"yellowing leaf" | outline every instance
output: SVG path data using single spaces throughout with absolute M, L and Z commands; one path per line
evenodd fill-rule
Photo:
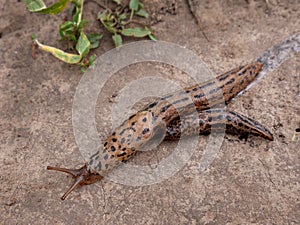
M 45 4 L 42 0 L 25 0 L 25 3 L 29 11 L 34 12 L 38 12 L 48 14 L 57 14 L 61 12 L 67 5 L 70 0 L 61 0 L 48 7 Z
M 72 64 L 79 63 L 81 61 L 82 57 L 79 55 L 68 53 L 65 52 L 61 50 L 50 46 L 44 45 L 39 42 L 35 39 L 34 41 L 38 46 L 41 49 L 45 51 L 50 53 L 59 59 L 67 63 Z
M 147 36 L 151 34 L 151 30 L 147 28 L 143 28 L 137 27 L 135 28 L 131 28 L 123 29 L 121 32 L 122 35 L 127 36 L 139 37 L 143 37 Z

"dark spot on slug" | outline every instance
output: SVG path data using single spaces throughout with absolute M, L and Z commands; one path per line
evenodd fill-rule
M 230 79 L 228 82 L 227 81 L 225 85 L 228 85 L 234 82 L 235 80 L 235 78 Z
M 105 168 L 108 169 L 109 165 L 110 164 L 105 164 Z
M 132 121 L 131 126 L 134 126 L 136 124 L 136 120 L 135 122 L 133 122 Z
M 219 81 L 222 81 L 228 78 L 229 75 L 225 75 L 227 76 L 223 76 L 219 78 Z
M 222 87 L 218 87 L 209 91 L 209 94 L 212 94 L 219 91 L 221 88 Z
M 97 152 L 93 154 L 90 158 L 93 158 L 97 156 L 98 155 L 100 155 L 98 153 L 100 152 Z
M 108 154 L 104 155 L 103 159 L 104 157 L 104 160 L 106 160 L 108 159 L 108 155 L 106 155 Z
M 134 114 L 130 116 L 129 119 L 129 120 L 133 118 L 135 115 L 136 114 Z
M 152 108 L 157 105 L 157 102 L 153 102 L 155 103 L 151 103 L 146 109 L 148 109 Z
M 238 75 L 239 76 L 243 76 L 246 72 L 248 70 L 245 69 L 241 71 Z
M 234 89 L 236 88 L 234 87 L 232 87 L 229 92 L 231 94 L 232 94 Z
M 110 157 L 111 159 L 115 157 L 116 156 L 112 155 Z
M 113 153 L 116 149 L 114 146 L 111 146 L 111 150 Z
M 100 161 L 99 161 L 96 167 L 96 170 L 101 171 L 101 169 L 102 165 Z
M 112 135 L 113 136 L 117 133 L 115 132 L 113 132 Z
M 117 142 L 117 139 L 116 138 L 112 138 L 113 143 L 114 142 Z
M 253 65 L 252 67 L 255 71 L 257 69 L 256 65 Z
M 171 104 L 168 105 L 163 107 L 160 111 L 162 113 L 166 111 L 170 106 L 171 108 Z
M 120 145 L 117 147 L 120 149 L 123 147 Z
M 125 138 L 122 138 L 121 141 L 122 144 L 126 143 L 125 142 Z
M 128 153 L 124 152 L 122 153 L 117 155 L 117 157 L 122 157 L 126 155 Z
M 188 100 L 189 98 L 187 96 L 186 98 L 180 99 L 173 102 L 172 104 L 174 104 L 174 105 L 180 102 L 183 102 Z
M 222 120 L 223 119 L 223 115 L 221 113 L 217 118 L 219 119 L 217 120 Z
M 141 137 L 139 135 L 136 139 L 136 141 L 140 141 L 141 139 Z
M 296 132 L 300 132 L 300 128 L 296 128 L 295 130 Z
M 173 96 L 173 94 L 166 96 L 160 99 L 165 100 Z
M 124 133 L 126 129 L 123 129 L 119 134 L 122 136 Z
M 196 87 L 191 90 L 193 91 L 197 91 L 199 89 Z
M 142 132 L 143 136 L 144 135 L 150 131 L 149 128 L 145 128 Z
M 122 151 L 126 151 L 128 149 L 124 148 L 123 147 Z
M 106 147 L 108 143 L 109 142 L 105 142 L 104 145 L 104 147 Z
M 195 95 L 194 98 L 201 98 L 205 96 L 205 94 L 204 93 L 200 93 L 200 94 Z
M 185 90 L 185 93 L 190 93 L 190 90 Z
M 199 120 L 199 125 L 200 127 L 204 125 L 204 121 L 203 120 Z
M 147 121 L 147 118 L 145 116 L 142 121 L 145 122 Z
M 226 117 L 227 121 L 231 121 L 232 120 L 230 116 L 228 114 Z

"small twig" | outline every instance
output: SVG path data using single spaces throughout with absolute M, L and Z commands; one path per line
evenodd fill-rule
M 191 0 L 186 0 L 189 10 L 192 15 L 192 16 L 196 22 L 196 23 L 199 27 L 201 32 L 202 32 L 202 34 L 209 43 L 209 40 L 204 31 L 200 18 L 197 17 L 194 11 L 194 10 Z
M 36 55 L 35 52 L 37 45 L 34 41 L 32 44 L 32 48 L 31 51 L 32 49 L 31 54 L 33 59 L 36 59 Z

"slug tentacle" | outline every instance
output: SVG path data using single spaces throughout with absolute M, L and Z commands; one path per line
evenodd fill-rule
M 102 176 L 98 174 L 93 173 L 88 170 L 86 165 L 78 169 L 69 169 L 57 167 L 47 166 L 47 170 L 53 170 L 63 172 L 72 175 L 72 176 L 75 180 L 73 184 L 65 193 L 61 198 L 63 200 L 77 187 L 81 185 L 94 183 L 95 182 L 103 178 L 102 177 Z

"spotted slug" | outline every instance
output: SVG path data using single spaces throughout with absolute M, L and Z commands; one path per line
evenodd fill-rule
M 269 140 L 273 140 L 272 134 L 265 128 L 257 122 L 251 119 L 233 112 L 228 112 L 222 109 L 210 109 L 211 107 L 216 106 L 222 103 L 228 104 L 229 101 L 252 82 L 259 73 L 263 65 L 259 62 L 255 62 L 241 66 L 204 83 L 190 87 L 163 97 L 156 101 L 148 105 L 125 121 L 107 138 L 97 152 L 91 156 L 89 162 L 79 169 L 68 169 L 48 166 L 47 170 L 54 170 L 64 172 L 72 175 L 76 179 L 74 183 L 61 198 L 63 201 L 78 185 L 90 184 L 100 179 L 117 166 L 133 157 L 137 151 L 146 146 L 151 140 L 159 138 L 162 140 L 176 140 L 182 135 L 189 135 L 199 133 L 208 133 L 220 125 L 225 124 L 225 131 L 229 133 L 238 134 L 251 134 L 263 137 Z M 181 121 L 179 116 L 184 115 L 185 119 Z M 195 108 L 199 116 L 194 116 Z
M 232 111 L 227 111 L 224 109 L 216 108 L 218 109 L 213 109 L 201 111 L 196 114 L 188 114 L 181 117 L 178 116 L 171 121 L 166 128 L 166 132 L 164 140 L 169 140 L 173 141 L 178 139 L 183 136 L 189 136 L 197 134 L 209 134 L 212 132 L 221 132 L 226 131 L 226 133 L 244 136 L 246 136 L 249 134 L 256 136 L 260 136 L 268 140 L 273 141 L 273 137 L 272 133 L 262 125 L 256 121 L 252 119 Z

